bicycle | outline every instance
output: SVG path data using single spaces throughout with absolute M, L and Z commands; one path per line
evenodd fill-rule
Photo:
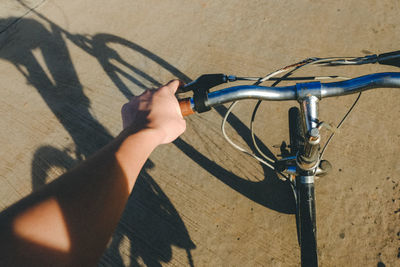
M 298 239 L 301 253 L 301 266 L 318 266 L 316 234 L 316 217 L 314 189 L 314 182 L 316 178 L 327 174 L 332 167 L 330 163 L 323 158 L 324 152 L 338 129 L 340 128 L 359 100 L 363 91 L 376 88 L 400 88 L 400 73 L 392 72 L 371 74 L 351 79 L 337 76 L 319 77 L 289 77 L 300 68 L 311 65 L 331 66 L 371 64 L 376 63 L 399 66 L 400 56 L 400 51 L 377 55 L 369 55 L 361 57 L 310 58 L 277 70 L 263 77 L 239 77 L 222 74 L 206 74 L 179 89 L 176 96 L 191 91 L 194 96 L 179 100 L 182 114 L 186 116 L 196 113 L 208 112 L 214 106 L 232 102 L 222 122 L 222 132 L 226 140 L 238 150 L 254 158 L 275 171 L 290 182 L 293 191 L 296 204 L 296 219 Z M 301 109 L 295 108 L 290 109 L 290 130 L 291 155 L 278 160 L 274 160 L 264 154 L 257 144 L 253 128 L 253 123 L 260 103 L 265 100 L 276 101 L 298 100 Z M 243 99 L 254 99 L 258 100 L 253 112 L 250 125 L 251 135 L 255 152 L 250 152 L 234 143 L 225 133 L 225 124 L 229 115 L 237 102 Z M 331 125 L 318 119 L 318 103 L 322 98 L 347 95 L 358 93 L 358 97 L 340 122 L 337 127 Z M 241 85 L 210 92 L 211 88 L 226 83 L 236 81 L 255 81 L 254 85 Z M 321 128 L 326 128 L 332 132 L 321 150 Z M 295 81 L 297 80 L 314 80 L 310 82 L 299 83 L 290 86 L 276 87 L 281 81 Z M 344 80 L 327 83 L 316 81 L 324 79 L 339 79 Z M 260 86 L 260 84 L 267 81 L 275 81 L 271 86 Z M 274 77 L 281 73 L 286 73 L 280 77 Z

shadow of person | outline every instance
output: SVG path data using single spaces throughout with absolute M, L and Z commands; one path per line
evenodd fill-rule
M 92 154 L 110 141 L 112 137 L 108 132 L 89 112 L 90 102 L 84 92 L 73 64 L 67 47 L 60 30 L 55 25 L 50 25 L 51 31 L 47 30 L 42 24 L 35 20 L 31 19 L 21 19 L 18 24 L 18 33 L 11 36 L 2 48 L 0 52 L 0 57 L 9 61 L 24 75 L 29 83 L 35 87 L 49 108 L 71 137 L 76 147 L 76 156 L 80 161 L 84 157 Z M 39 56 L 44 61 L 43 65 L 39 63 Z M 41 52 L 34 55 L 33 50 L 38 50 Z
M 33 156 L 33 159 L 31 164 L 32 190 L 34 192 L 41 188 L 45 184 L 48 177 L 49 172 L 51 168 L 55 167 L 64 171 L 71 169 L 75 165 L 77 164 L 77 160 L 70 156 L 70 152 L 68 149 L 60 150 L 54 147 L 47 145 L 43 145 L 36 150 Z
M 9 35 L 0 50 L 0 58 L 11 62 L 27 80 L 39 93 L 48 107 L 71 137 L 74 147 L 71 151 L 63 151 L 51 146 L 42 146 L 36 150 L 32 163 L 32 189 L 36 190 L 44 184 L 48 178 L 48 172 L 53 166 L 68 170 L 76 163 L 86 158 L 112 140 L 112 135 L 90 114 L 90 101 L 84 92 L 73 64 L 64 38 L 73 36 L 52 22 L 48 22 L 47 28 L 37 20 L 31 19 L 20 19 L 17 26 L 17 31 Z M 116 234 L 128 235 L 132 242 L 131 246 L 133 258 L 132 265 L 137 257 L 147 261 L 149 266 L 159 266 L 161 261 L 169 261 L 172 257 L 172 244 L 187 250 L 189 264 L 193 265 L 190 251 L 195 247 L 182 220 L 173 205 L 157 184 L 147 172 L 148 167 L 155 164 L 148 160 L 139 177 L 134 190 L 135 197 L 130 198 L 118 229 L 124 229 Z M 11 17 L 7 19 L 0 19 L 0 25 L 6 25 L 10 21 L 16 21 Z M 158 215 L 157 223 L 153 222 L 154 218 L 153 214 Z M 118 242 L 118 238 L 114 238 L 113 243 Z M 124 225 L 129 225 L 127 231 Z M 116 254 L 117 258 L 122 256 Z
M 192 80 L 178 69 L 168 62 L 145 48 L 131 41 L 109 34 L 98 34 L 92 37 L 90 41 L 74 36 L 76 45 L 81 44 L 86 49 L 90 46 L 92 55 L 98 59 L 104 70 L 117 87 L 125 96 L 129 97 L 130 92 L 129 88 L 122 78 L 131 82 L 134 86 L 138 86 L 145 89 L 162 85 L 155 77 L 126 61 L 112 46 L 119 45 L 127 48 L 130 53 L 135 52 L 140 55 L 141 61 L 149 61 L 148 65 L 152 64 L 153 68 L 160 67 L 186 83 Z M 197 164 L 219 180 L 250 199 L 264 206 L 282 213 L 293 214 L 295 211 L 295 204 L 292 190 L 289 183 L 279 179 L 274 171 L 264 166 L 265 179 L 259 182 L 254 182 L 246 180 L 225 169 L 211 160 L 201 153 L 188 143 L 179 137 L 174 143 L 180 150 Z M 250 136 L 250 130 L 239 118 L 232 114 L 228 121 L 233 128 L 240 136 L 244 137 L 244 141 L 251 147 L 253 146 Z M 272 152 L 256 137 L 257 142 L 261 148 L 268 156 L 273 157 Z M 219 106 L 214 108 L 223 117 L 227 110 L 224 106 Z M 207 132 L 201 132 L 200 135 L 207 135 Z M 190 117 L 186 120 L 191 121 Z
M 100 262 L 100 266 L 123 266 L 126 264 L 120 255 L 121 244 L 123 244 L 125 236 L 130 242 L 131 246 L 129 266 L 139 266 L 143 264 L 147 266 L 161 266 L 161 262 L 169 262 L 172 258 L 172 245 L 186 250 L 189 266 L 194 266 L 191 251 L 195 246 L 193 242 L 188 238 L 181 238 L 184 236 L 189 236 L 184 224 L 176 210 L 161 189 L 147 173 L 144 173 L 137 182 L 131 195 L 119 226 L 108 249 L 104 254 Z M 158 251 L 156 256 L 153 251 Z M 158 203 L 162 203 L 160 208 Z

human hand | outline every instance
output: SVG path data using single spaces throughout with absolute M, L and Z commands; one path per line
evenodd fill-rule
M 179 104 L 175 96 L 175 92 L 182 83 L 178 80 L 174 80 L 156 90 L 146 90 L 141 96 L 135 96 L 127 103 L 123 106 L 121 111 L 124 130 L 133 133 L 146 129 L 152 130 L 159 139 L 160 144 L 165 144 L 173 141 L 186 130 L 186 123 L 181 114 Z

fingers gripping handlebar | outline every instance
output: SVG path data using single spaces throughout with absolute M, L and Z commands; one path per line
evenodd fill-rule
M 249 85 L 230 87 L 214 92 L 208 92 L 208 87 L 202 95 L 195 92 L 193 98 L 187 98 L 179 101 L 183 117 L 197 112 L 203 112 L 207 111 L 212 107 L 221 104 L 243 99 L 254 99 L 274 101 L 296 100 L 300 101 L 306 96 L 312 95 L 321 99 L 327 97 L 339 96 L 351 94 L 375 88 L 400 88 L 400 73 L 393 72 L 391 73 L 378 73 L 367 75 L 344 81 L 328 83 L 313 82 L 307 83 L 299 83 L 293 86 L 277 87 L 253 86 Z M 220 83 L 227 82 L 226 80 Z M 225 77 L 230 77 L 225 75 Z

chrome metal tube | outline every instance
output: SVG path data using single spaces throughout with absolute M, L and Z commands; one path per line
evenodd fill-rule
M 297 163 L 301 170 L 306 170 L 314 169 L 318 166 L 319 160 L 320 136 L 319 131 L 317 127 L 319 122 L 318 121 L 318 103 L 319 99 L 315 96 L 311 95 L 301 100 L 300 105 L 301 106 L 304 128 L 306 131 L 305 139 L 306 138 L 304 147 L 297 156 Z
M 400 88 L 400 73 L 378 73 L 374 74 L 371 74 L 348 80 L 339 82 L 325 83 L 321 83 L 321 98 L 328 97 L 346 95 L 375 88 Z
M 300 176 L 299 181 L 300 179 L 300 183 L 305 184 L 310 184 L 314 183 L 315 179 L 315 176 Z
M 209 107 L 244 99 L 254 99 L 274 101 L 297 100 L 305 99 L 305 96 L 315 96 L 319 98 L 346 95 L 375 88 L 400 88 L 400 73 L 392 73 L 379 73 L 367 75 L 345 81 L 328 83 L 299 83 L 293 86 L 279 87 L 271 87 L 248 85 L 238 86 L 227 88 L 214 92 L 208 93 L 208 99 L 205 100 L 205 105 Z M 190 104 L 194 106 L 194 102 L 192 100 Z
M 295 86 L 279 87 L 269 87 L 257 86 L 245 85 L 243 86 L 239 86 L 227 88 L 219 91 L 212 92 L 208 94 L 208 100 L 206 100 L 206 106 L 211 107 L 221 104 L 238 100 L 246 99 L 250 99 L 269 100 L 273 101 L 296 100 L 296 93 Z
M 305 124 L 307 133 L 310 133 L 311 129 L 316 128 L 317 128 L 318 124 L 318 103 L 319 99 L 314 96 L 310 96 L 301 101 L 301 108 L 303 115 L 304 113 Z

